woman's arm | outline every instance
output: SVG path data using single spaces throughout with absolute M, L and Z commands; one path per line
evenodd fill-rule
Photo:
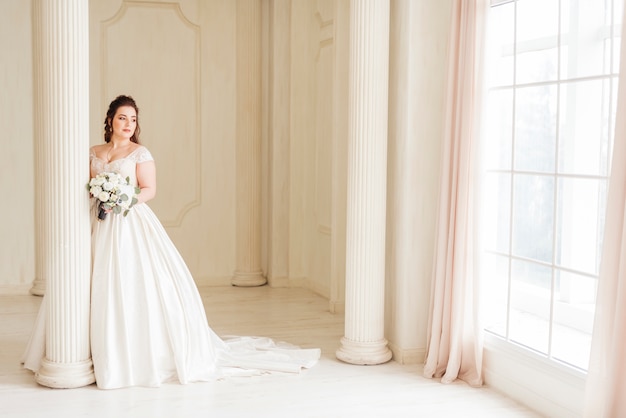
M 148 161 L 137 164 L 136 172 L 138 185 L 142 192 L 137 197 L 139 203 L 144 203 L 154 198 L 156 194 L 156 166 L 154 161 Z

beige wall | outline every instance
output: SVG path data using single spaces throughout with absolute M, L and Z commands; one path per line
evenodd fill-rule
M 444 95 L 446 71 L 448 33 L 451 20 L 451 0 L 429 1 L 398 0 L 391 3 L 388 171 L 386 285 L 386 335 L 397 361 L 411 363 L 422 362 L 425 355 L 435 228 L 440 171 L 441 138 L 443 134 Z
M 0 0 L 0 49 L 2 57 L 0 61 L 0 143 L 2 147 L 0 154 L 0 188 L 3 197 L 0 212 L 0 291 L 11 292 L 26 292 L 34 277 L 34 185 L 33 100 L 31 7 L 30 2 L 19 0 Z
M 331 0 L 292 2 L 291 119 L 291 177 L 290 197 L 291 219 L 290 238 L 292 254 L 290 258 L 291 273 L 294 278 L 307 278 L 307 285 L 326 297 L 330 297 L 332 240 L 333 235 L 342 231 L 333 230 L 333 220 L 338 214 L 333 205 L 333 178 L 339 174 L 334 171 L 333 162 L 339 144 L 345 143 L 347 138 L 336 135 L 334 123 L 345 124 L 346 120 L 334 121 L 334 112 L 343 110 L 337 109 L 334 101 L 335 71 L 336 66 L 344 64 L 340 59 L 337 63 L 335 33 L 344 22 L 337 22 L 335 2 Z

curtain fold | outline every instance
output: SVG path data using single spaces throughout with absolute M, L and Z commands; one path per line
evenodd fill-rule
M 626 25 L 622 25 L 620 60 L 620 79 L 618 91 L 616 118 L 613 152 L 607 202 L 607 207 L 596 303 L 596 308 L 591 351 L 586 388 L 585 417 L 626 417 L 626 234 L 626 117 L 626 35 Z
M 448 52 L 448 68 L 445 107 L 446 111 L 441 170 L 439 203 L 427 343 L 427 351 L 424 369 L 424 377 L 442 377 L 442 382 L 447 383 L 459 378 L 474 386 L 482 386 L 482 331 L 478 320 L 474 260 L 476 216 L 474 205 L 478 189 L 477 165 L 484 70 L 484 54 L 486 19 L 488 11 L 488 0 L 454 0 L 452 4 L 452 20 Z

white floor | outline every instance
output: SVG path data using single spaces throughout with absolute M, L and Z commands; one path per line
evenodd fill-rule
M 19 360 L 41 299 L 30 295 L 0 295 L 0 417 L 151 417 L 381 417 L 538 417 L 527 409 L 488 388 L 472 388 L 461 382 L 445 385 L 438 381 L 422 377 L 420 365 L 401 365 L 393 361 L 378 366 L 354 366 L 337 361 L 334 354 L 343 335 L 343 316 L 330 314 L 326 300 L 305 289 L 275 289 L 265 286 L 257 288 L 211 287 L 200 288 L 211 326 L 220 335 L 259 335 L 290 342 L 305 347 L 321 347 L 322 359 L 315 367 L 298 375 L 266 375 L 254 377 L 237 377 L 209 383 L 168 384 L 158 388 L 136 388 L 113 390 L 99 390 L 93 385 L 83 388 L 59 390 L 39 386 L 31 373 L 21 368 Z

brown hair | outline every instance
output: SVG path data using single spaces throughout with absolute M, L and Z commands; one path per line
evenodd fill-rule
M 112 132 L 112 120 L 116 113 L 118 108 L 122 106 L 130 106 L 134 108 L 137 114 L 137 121 L 136 128 L 130 140 L 135 143 L 139 144 L 139 136 L 140 132 L 139 119 L 139 110 L 133 98 L 129 96 L 119 95 L 110 103 L 104 122 L 104 139 L 106 143 L 110 143 Z

